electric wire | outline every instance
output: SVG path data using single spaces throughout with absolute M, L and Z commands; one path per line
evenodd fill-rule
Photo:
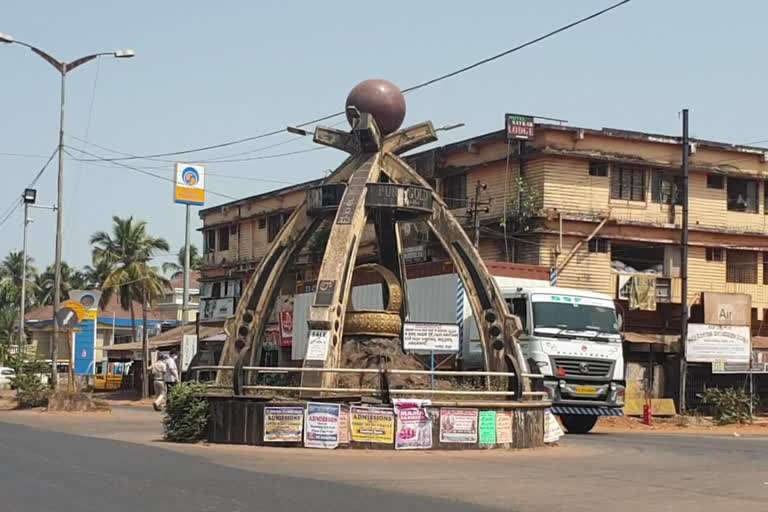
M 547 39 L 609 12 L 629 2 L 631 0 L 621 0 L 621 1 L 587 16 L 560 27 L 545 34 L 514 47 L 456 70 L 401 90 L 406 94 L 426 87 L 469 71 L 483 65 L 501 58 Z M 199 147 L 176 151 L 143 155 L 134 155 L 117 158 L 110 160 L 117 161 L 155 158 L 180 155 L 227 147 L 280 134 L 285 132 L 284 128 L 260 134 L 231 141 Z M 345 114 L 345 111 L 340 111 L 297 124 L 292 125 L 300 128 L 334 118 Z

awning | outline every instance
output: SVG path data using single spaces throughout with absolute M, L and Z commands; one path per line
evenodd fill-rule
M 679 335 L 671 335 L 647 333 L 626 332 L 624 333 L 624 338 L 627 342 L 634 343 L 666 345 L 670 345 L 679 341 Z
M 119 351 L 124 352 L 130 351 L 130 352 L 142 350 L 142 343 L 138 342 L 127 343 L 97 347 L 95 348 L 107 351 Z M 170 347 L 181 345 L 179 340 L 167 340 L 155 341 L 149 340 L 149 350 Z

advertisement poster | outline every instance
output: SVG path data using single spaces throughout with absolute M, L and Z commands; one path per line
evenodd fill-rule
M 350 440 L 349 412 L 349 409 L 345 407 L 340 408 L 339 425 L 339 444 L 349 444 Z
M 395 442 L 395 449 L 428 449 L 432 447 L 432 423 L 424 407 L 432 402 L 428 400 L 401 400 L 395 399 L 394 402 L 397 424 Z
M 301 442 L 302 438 L 304 415 L 304 410 L 300 407 L 265 407 L 264 412 L 264 442 Z
M 496 421 L 496 411 L 479 411 L 479 440 L 480 444 L 496 444 L 497 440 Z
M 556 443 L 564 434 L 564 433 L 557 420 L 549 409 L 545 410 L 544 425 L 544 443 Z
M 394 440 L 394 412 L 392 409 L 382 408 L 350 407 L 350 414 L 351 435 L 352 441 L 359 442 L 386 443 L 392 443 Z
M 325 361 L 327 357 L 330 340 L 330 331 L 326 330 L 320 330 L 312 329 L 309 333 L 308 341 L 305 359 L 311 361 Z
M 513 444 L 513 413 L 510 411 L 500 411 L 496 413 L 496 442 L 499 444 Z
M 339 428 L 340 408 L 340 404 L 310 403 L 307 404 L 307 409 L 304 439 L 304 447 L 334 449 L 339 443 Z
M 281 347 L 291 347 L 293 340 L 293 297 L 283 297 L 281 301 L 282 302 L 281 309 L 279 316 L 280 344 Z
M 478 435 L 478 409 L 441 408 L 440 413 L 440 442 L 451 443 L 476 443 Z

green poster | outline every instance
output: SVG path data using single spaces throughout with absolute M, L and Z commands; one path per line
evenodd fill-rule
M 480 444 L 496 444 L 496 411 L 479 411 L 479 440 Z

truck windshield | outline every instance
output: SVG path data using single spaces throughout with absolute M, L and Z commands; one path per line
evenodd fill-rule
M 597 331 L 607 334 L 618 334 L 618 323 L 614 309 L 601 306 L 569 303 L 547 302 L 533 302 L 533 316 L 535 328 L 558 328 L 579 331 Z

